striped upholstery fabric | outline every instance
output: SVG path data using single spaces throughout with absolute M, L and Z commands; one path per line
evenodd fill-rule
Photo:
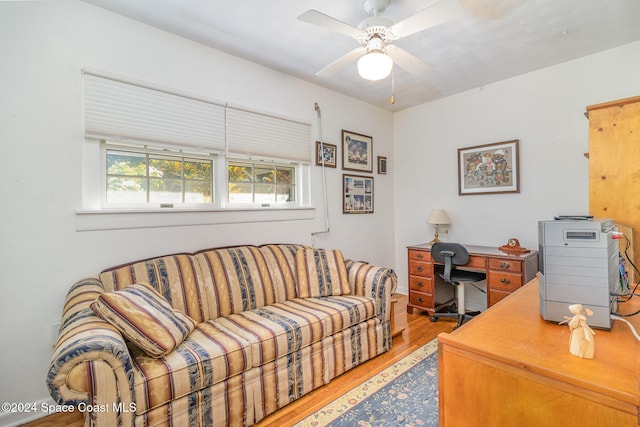
M 80 281 L 70 290 L 65 303 L 61 330 L 46 380 L 53 399 L 60 404 L 122 404 L 123 409 L 135 402 L 136 412 L 87 412 L 84 419 L 87 426 L 133 425 L 138 426 L 249 426 L 305 394 L 329 382 L 332 378 L 390 348 L 390 297 L 397 284 L 394 271 L 362 262 L 342 261 L 342 255 L 335 251 L 311 252 L 314 266 L 304 265 L 308 296 L 312 291 L 328 295 L 298 299 L 299 269 L 296 255 L 311 250 L 306 245 L 271 245 L 210 249 L 194 254 L 171 255 L 128 264 Z M 93 312 L 90 305 L 104 293 L 126 289 L 135 283 L 151 286 L 175 309 L 191 317 L 197 325 L 188 337 L 171 352 L 159 358 L 151 357 L 135 346 L 128 346 L 120 332 Z M 329 270 L 318 264 L 332 257 L 334 264 Z M 313 289 L 307 284 L 316 280 Z
M 390 269 L 376 266 L 363 262 L 357 262 L 349 260 L 345 262 L 350 286 L 352 294 L 368 296 L 374 298 L 377 310 L 376 314 L 382 322 L 390 320 L 390 313 L 391 297 L 397 286 L 397 277 L 394 271 Z
M 341 250 L 335 250 L 315 249 L 309 248 L 307 249 L 300 249 L 296 254 L 296 262 L 298 277 L 298 297 L 303 298 L 350 294 L 350 289 L 344 260 Z
M 212 250 L 196 254 L 196 259 L 200 263 L 204 278 L 204 286 L 211 291 L 209 302 L 210 319 L 212 319 L 262 307 L 275 302 L 275 293 L 268 267 L 260 249 L 254 246 L 242 246 L 238 247 Z
M 65 300 L 60 332 L 51 361 L 46 381 L 52 398 L 57 404 L 77 404 L 81 402 L 88 404 L 116 404 L 121 402 L 125 405 L 135 402 L 133 392 L 133 362 L 123 337 L 117 329 L 97 316 L 90 307 L 97 297 L 105 291 L 97 276 L 79 280 L 72 286 Z M 112 412 L 101 414 L 104 425 L 131 425 L 133 421 L 133 412 L 119 414 Z
M 372 298 L 349 296 L 339 296 L 304 299 L 297 299 L 217 319 L 217 323 L 248 340 L 251 344 L 254 366 L 259 366 L 276 359 L 298 351 L 338 331 L 364 321 L 374 316 L 375 312 Z
M 326 339 L 288 355 L 266 363 L 258 368 L 259 377 L 254 386 L 255 421 L 259 422 L 263 418 L 313 390 L 329 382 L 330 367 L 328 363 Z
M 136 417 L 135 422 L 135 427 L 158 426 L 171 426 L 234 427 L 249 426 L 255 423 L 254 397 L 255 392 L 258 370 L 254 368 L 234 376 L 226 380 L 176 399 Z
M 208 321 L 198 325 L 194 331 L 175 351 L 160 359 L 150 357 L 140 351 L 133 349 L 133 354 L 135 365 L 134 374 L 135 394 L 137 398 L 136 412 L 140 414 L 161 406 L 171 401 L 211 387 L 252 368 L 250 344 L 242 338 L 212 321 Z
M 299 249 L 308 247 L 300 245 L 289 245 L 282 244 L 278 245 L 265 245 L 260 247 L 260 251 L 262 252 L 268 267 L 275 293 L 276 302 L 282 302 L 293 299 L 298 295 L 296 290 L 297 284 L 296 253 Z
M 100 317 L 114 326 L 127 338 L 152 357 L 160 357 L 172 352 L 193 330 L 195 326 L 194 321 L 169 305 L 156 290 L 145 285 L 134 284 L 122 290 L 103 293 L 90 305 L 94 312 Z
M 210 319 L 208 296 L 210 294 L 204 286 L 200 273 L 200 269 L 193 256 L 185 254 L 178 254 L 134 263 L 101 273 L 99 277 L 104 286 L 106 291 L 119 290 L 136 283 L 149 285 L 156 290 L 170 303 L 172 307 L 186 314 L 198 323 Z
M 329 337 L 331 340 L 327 354 L 330 371 L 329 375 L 331 379 L 335 378 L 350 369 L 388 350 L 391 346 L 388 321 L 386 324 L 381 323 L 376 317 L 343 330 Z

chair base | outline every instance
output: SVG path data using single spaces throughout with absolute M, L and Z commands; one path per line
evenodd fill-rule
M 455 312 L 437 312 L 433 314 L 430 318 L 431 322 L 436 322 L 440 318 L 450 318 L 457 319 L 457 324 L 454 328 L 454 330 L 458 328 L 465 322 L 472 319 L 481 312 L 476 311 L 474 312 L 459 313 Z

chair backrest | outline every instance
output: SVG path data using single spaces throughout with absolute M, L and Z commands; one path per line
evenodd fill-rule
M 468 264 L 470 257 L 466 248 L 460 244 L 456 243 L 440 242 L 432 244 L 431 251 L 432 258 L 436 261 L 441 263 L 445 263 L 447 257 L 450 259 L 452 265 L 464 265 Z
M 466 248 L 460 244 L 454 243 L 437 242 L 432 245 L 431 250 L 431 257 L 437 262 L 443 263 L 445 267 L 442 276 L 445 281 L 452 282 L 451 277 L 452 266 L 457 265 L 464 265 L 468 264 L 470 257 Z

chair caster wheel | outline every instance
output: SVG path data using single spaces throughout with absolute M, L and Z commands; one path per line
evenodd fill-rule
M 438 318 L 434 316 L 431 316 L 430 319 L 431 322 L 437 322 Z

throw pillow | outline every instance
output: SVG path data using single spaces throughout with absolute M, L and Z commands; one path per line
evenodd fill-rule
M 127 338 L 151 357 L 162 357 L 169 353 L 183 341 L 195 329 L 195 323 L 191 318 L 179 311 L 172 308 L 164 297 L 151 287 L 139 284 L 134 284 L 121 290 L 101 294 L 91 305 L 94 312 L 101 318 L 115 327 Z
M 340 250 L 331 250 L 307 248 L 296 251 L 296 264 L 298 279 L 298 298 L 344 295 L 350 294 L 350 288 L 345 264 L 343 256 Z

